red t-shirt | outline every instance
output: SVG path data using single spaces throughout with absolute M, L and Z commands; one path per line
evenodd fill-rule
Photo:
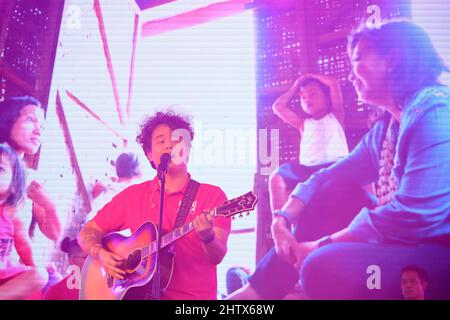
M 59 282 L 54 285 L 50 287 L 44 295 L 43 300 L 79 300 L 79 289 L 74 286 L 69 284 L 73 275 L 69 275 Z
M 175 242 L 175 253 L 173 273 L 168 288 L 162 298 L 170 300 L 215 300 L 217 293 L 217 274 L 216 265 L 211 263 L 203 250 L 201 240 L 196 232 L 192 231 Z M 156 177 L 153 180 L 131 186 L 117 195 L 97 213 L 94 219 L 95 223 L 106 232 L 112 232 L 130 229 L 133 234 L 144 222 L 151 221 L 157 225 L 159 221 L 160 188 Z M 219 187 L 207 184 L 200 184 L 199 188 L 185 223 L 190 221 L 205 209 L 211 209 L 220 205 L 226 200 L 226 195 Z M 163 219 L 163 230 L 172 231 L 178 213 L 178 209 L 187 187 L 187 183 L 181 191 L 172 193 L 165 193 Z M 231 219 L 217 216 L 215 220 L 215 226 L 223 229 L 229 234 L 231 225 Z

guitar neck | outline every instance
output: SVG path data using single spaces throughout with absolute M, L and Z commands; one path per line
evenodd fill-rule
M 162 236 L 161 241 L 161 248 L 163 248 L 171 244 L 184 236 L 194 230 L 194 227 L 192 222 L 183 225 Z M 142 253 L 143 257 L 146 257 L 155 253 L 156 253 L 157 249 L 157 241 L 152 241 L 149 246 L 144 249 Z
M 256 196 L 251 191 L 239 197 L 226 201 L 220 206 L 209 210 L 209 214 L 215 216 L 232 217 L 237 214 L 241 213 L 247 211 L 248 215 L 250 210 L 254 210 L 257 200 Z M 177 240 L 181 238 L 185 235 L 194 230 L 194 227 L 192 221 L 181 226 L 162 236 L 161 241 L 161 249 L 169 245 Z M 142 249 L 141 257 L 145 258 L 153 254 L 157 251 L 157 240 L 151 242 L 149 246 Z
M 190 232 L 194 230 L 194 227 L 192 222 L 191 222 L 177 228 L 170 232 L 162 236 L 161 245 L 162 248 L 167 246 L 186 235 Z M 156 241 L 154 241 L 155 245 L 155 253 L 156 251 Z

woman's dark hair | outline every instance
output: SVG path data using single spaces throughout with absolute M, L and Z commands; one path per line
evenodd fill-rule
M 22 161 L 18 156 L 16 152 L 12 148 L 5 144 L 0 144 L 0 157 L 6 155 L 9 159 L 11 165 L 12 175 L 12 179 L 11 184 L 6 194 L 0 196 L 0 203 L 11 206 L 15 206 L 21 203 L 25 197 L 26 187 L 25 177 L 25 173 Z
M 194 136 L 194 132 L 190 121 L 187 117 L 177 114 L 173 111 L 170 110 L 166 112 L 157 112 L 155 115 L 151 116 L 144 120 L 140 127 L 140 132 L 137 137 L 136 140 L 141 146 L 145 154 L 151 151 L 151 139 L 153 131 L 157 126 L 163 124 L 168 126 L 171 130 L 180 129 L 185 129 L 189 131 L 192 140 Z
M 395 101 L 400 107 L 419 90 L 427 86 L 437 84 L 438 79 L 442 72 L 450 72 L 449 68 L 445 64 L 434 47 L 427 33 L 421 28 L 412 22 L 405 20 L 389 20 L 384 23 L 378 28 L 370 28 L 364 24 L 350 34 L 348 38 L 348 50 L 350 55 L 360 41 L 365 40 L 380 56 L 387 57 L 395 50 L 399 50 L 400 58 L 390 74 L 389 85 L 393 93 Z
M 10 142 L 10 136 L 11 130 L 14 125 L 16 121 L 20 116 L 20 113 L 23 108 L 28 105 L 34 105 L 42 109 L 40 102 L 36 99 L 32 97 L 28 96 L 23 96 L 21 97 L 16 97 L 8 98 L 1 102 L 0 103 L 0 143 Z
M 124 152 L 119 155 L 115 161 L 116 173 L 118 177 L 128 178 L 132 178 L 138 175 L 139 173 L 139 163 L 138 158 L 136 154 L 131 152 L 130 153 L 126 153 Z

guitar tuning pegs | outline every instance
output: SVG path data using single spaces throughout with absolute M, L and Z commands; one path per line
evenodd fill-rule
M 241 214 L 240 212 L 239 217 L 242 218 L 243 216 L 242 212 Z
M 246 215 L 249 216 L 250 214 L 249 210 L 248 212 L 247 210 Z
M 232 220 L 235 220 L 235 216 L 232 216 Z

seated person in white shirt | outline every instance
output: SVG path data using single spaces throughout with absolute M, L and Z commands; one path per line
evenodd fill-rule
M 270 204 L 272 212 L 282 208 L 290 194 L 297 184 L 306 181 L 313 173 L 334 163 L 348 154 L 348 148 L 344 130 L 344 115 L 342 95 L 338 81 L 332 77 L 316 74 L 307 74 L 297 79 L 293 86 L 276 100 L 272 107 L 275 114 L 288 124 L 297 129 L 300 135 L 300 153 L 299 162 L 290 162 L 282 165 L 271 174 L 269 181 Z M 290 101 L 298 94 L 301 102 L 297 110 L 290 109 Z

